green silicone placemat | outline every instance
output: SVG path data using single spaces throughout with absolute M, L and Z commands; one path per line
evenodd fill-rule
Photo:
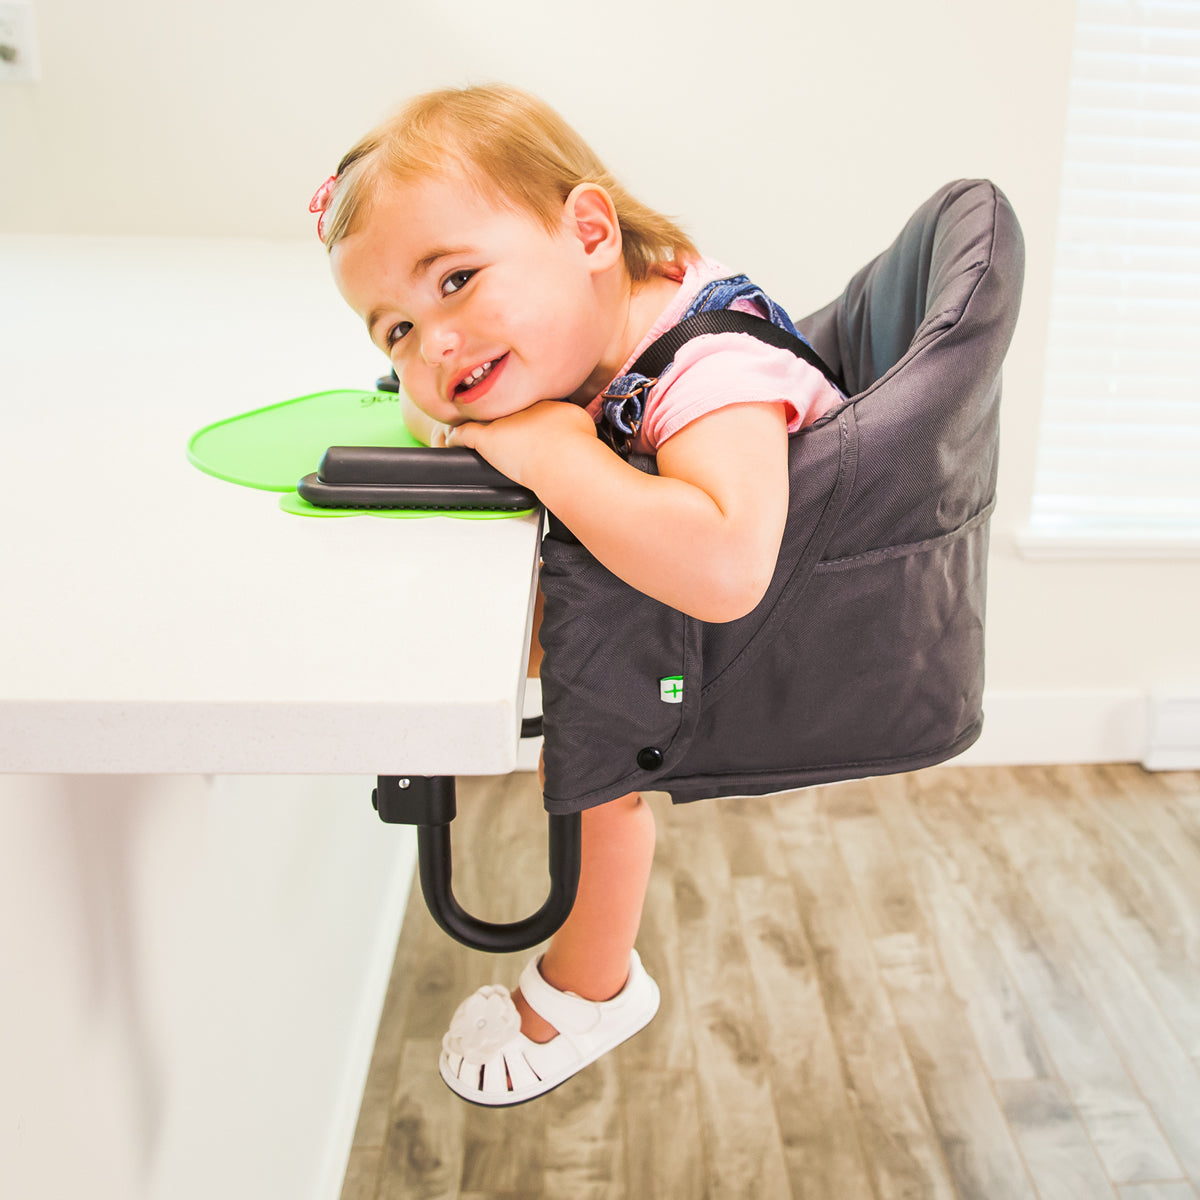
M 296 484 L 304 476 L 316 470 L 322 455 L 330 445 L 393 446 L 420 446 L 404 424 L 397 393 L 354 390 L 335 390 L 305 396 L 220 420 L 197 431 L 188 442 L 188 459 L 204 472 L 240 485 L 280 493 L 280 508 L 293 514 L 320 517 L 367 515 L 392 518 L 408 518 L 447 515 L 467 519 L 497 519 L 521 514 L 513 512 L 324 508 L 311 505 L 296 494 Z

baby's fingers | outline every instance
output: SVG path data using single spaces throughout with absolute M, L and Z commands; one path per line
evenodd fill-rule
M 429 445 L 433 448 L 443 448 L 457 444 L 451 439 L 455 429 L 445 424 L 438 424 L 432 427 Z
M 472 421 L 456 427 L 447 427 L 447 432 L 444 444 L 450 447 L 461 446 L 478 450 L 480 426 Z

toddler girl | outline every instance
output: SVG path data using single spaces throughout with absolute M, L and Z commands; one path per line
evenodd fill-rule
M 653 598 L 704 621 L 730 621 L 751 611 L 762 597 L 775 569 L 788 503 L 787 438 L 842 401 L 820 372 L 794 355 L 743 333 L 710 333 L 687 342 L 657 381 L 628 374 L 648 344 L 692 312 L 734 306 L 793 330 L 787 315 L 748 281 L 703 258 L 677 225 L 628 196 L 574 131 L 542 101 L 499 86 L 442 91 L 419 97 L 356 145 L 312 200 L 337 286 L 400 376 L 410 428 L 430 444 L 473 447 L 504 474 L 529 488 L 612 573 Z M 583 812 L 580 883 L 574 909 L 543 955 L 527 965 L 512 996 L 502 987 L 483 988 L 461 1005 L 444 1040 L 439 1069 L 447 1085 L 467 1100 L 490 1105 L 517 1104 L 548 1091 L 643 1027 L 656 1013 L 660 995 L 634 949 L 656 836 L 652 812 L 635 793 Z M 630 450 L 657 455 L 657 476 L 638 471 L 596 434 L 600 423 Z

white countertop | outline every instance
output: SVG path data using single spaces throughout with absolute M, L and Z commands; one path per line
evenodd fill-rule
M 213 421 L 296 396 L 338 387 L 369 387 L 386 365 L 335 293 L 320 244 L 187 239 L 0 236 L 0 421 L 5 501 L 0 526 L 0 772 L 492 774 L 515 766 L 539 533 L 537 517 L 482 521 L 452 519 L 302 518 L 281 512 L 274 493 L 239 487 L 201 473 L 185 457 L 189 434 Z

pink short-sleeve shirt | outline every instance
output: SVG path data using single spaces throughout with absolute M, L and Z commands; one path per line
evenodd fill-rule
M 693 337 L 678 351 L 669 370 L 645 394 L 641 428 L 630 448 L 634 453 L 653 454 L 669 438 L 699 418 L 730 405 L 748 403 L 784 403 L 790 433 L 795 433 L 841 403 L 843 399 L 820 371 L 787 350 L 768 345 L 749 334 L 730 332 Z M 677 294 L 648 331 L 619 374 L 627 373 L 640 354 L 656 339 L 679 322 L 700 289 L 712 281 L 728 277 L 732 272 L 712 260 L 702 259 L 688 264 Z M 602 397 L 595 398 L 586 409 L 598 422 L 602 416 Z M 759 315 L 764 315 L 751 301 L 732 306 Z

